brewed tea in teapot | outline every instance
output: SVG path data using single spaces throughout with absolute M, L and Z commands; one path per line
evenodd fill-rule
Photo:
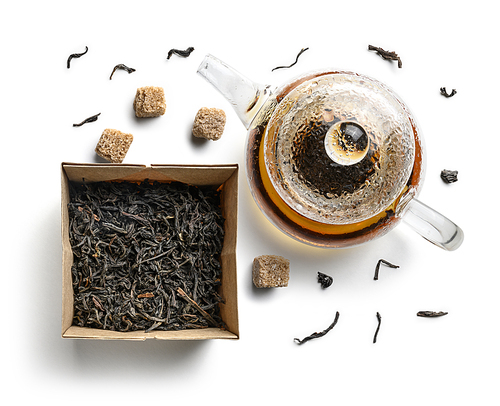
M 275 226 L 288 235 L 302 242 L 319 247 L 337 248 L 355 246 L 386 234 L 403 219 L 425 238 L 444 249 L 451 250 L 458 248 L 464 237 L 460 228 L 443 216 L 417 200 L 424 176 L 425 156 L 421 134 L 409 109 L 391 89 L 373 78 L 353 72 L 334 70 L 324 70 L 305 74 L 278 88 L 255 83 L 211 55 L 207 54 L 198 71 L 229 100 L 248 131 L 245 157 L 247 178 L 253 196 L 260 209 Z

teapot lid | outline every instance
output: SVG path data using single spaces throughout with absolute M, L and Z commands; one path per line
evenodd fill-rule
M 320 72 L 305 80 L 297 80 L 299 84 L 284 96 L 274 110 L 267 127 L 264 142 L 264 158 L 266 169 L 274 188 L 287 205 L 306 218 L 326 224 L 351 224 L 371 218 L 389 207 L 403 191 L 412 172 L 415 154 L 414 121 L 408 109 L 396 94 L 383 84 L 371 78 L 351 72 Z

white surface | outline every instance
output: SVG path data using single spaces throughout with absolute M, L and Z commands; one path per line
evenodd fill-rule
M 0 17 L 1 59 L 0 67 L 2 156 L 2 279 L 1 306 L 3 397 L 17 403 L 47 399 L 53 404 L 134 403 L 272 404 L 407 405 L 498 404 L 499 323 L 498 204 L 494 202 L 498 170 L 496 152 L 498 141 L 498 13 L 492 1 L 454 2 L 351 1 L 275 2 L 257 0 L 243 5 L 231 1 L 191 2 L 106 2 L 20 1 L 3 5 Z M 197 342 L 110 342 L 63 340 L 60 336 L 61 299 L 60 162 L 97 162 L 93 149 L 103 129 L 110 127 L 134 134 L 135 138 L 125 163 L 240 163 L 238 270 L 240 340 Z M 428 155 L 427 178 L 420 199 L 462 226 L 466 239 L 459 251 L 447 253 L 431 245 L 403 225 L 385 237 L 362 247 L 337 251 L 314 249 L 287 238 L 267 222 L 250 197 L 243 165 L 245 131 L 229 104 L 195 72 L 205 53 L 212 53 L 257 82 L 279 84 L 307 70 L 331 67 L 353 70 L 375 77 L 393 88 L 413 110 L 425 137 Z M 280 254 L 292 260 L 289 288 L 263 291 L 251 287 L 251 262 L 259 254 Z M 202 106 L 224 108 L 228 121 L 221 141 L 196 143 L 189 132 L 196 112 Z M 136 88 L 145 85 L 164 86 L 168 110 L 162 118 L 136 120 L 131 106 Z M 298 347 L 293 340 L 327 328 L 338 310 L 339 323 L 327 336 Z M 396 51 L 404 61 L 402 69 L 367 50 L 369 44 Z M 459 170 L 459 183 L 445 185 L 439 177 L 441 169 Z M 335 284 L 323 292 L 315 278 L 319 270 L 334 276 Z M 399 270 L 382 267 L 379 282 L 372 278 L 379 257 L 400 265 Z M 444 310 L 450 314 L 437 320 L 415 317 L 418 310 Z M 169 48 L 196 48 L 189 58 L 166 58 Z M 110 82 L 111 69 L 120 62 L 138 70 L 131 75 L 119 70 Z M 309 47 L 293 68 L 270 72 L 275 66 L 291 64 L 302 47 Z M 87 47 L 89 53 L 66 68 L 66 57 Z M 383 316 L 377 344 L 372 343 L 377 311 Z M 98 121 L 75 129 L 71 125 L 100 112 Z M 441 86 L 459 91 L 449 100 L 438 94 Z

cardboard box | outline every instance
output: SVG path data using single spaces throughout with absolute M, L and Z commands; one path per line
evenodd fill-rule
M 95 164 L 62 163 L 61 169 L 62 187 L 62 293 L 62 338 L 146 340 L 152 338 L 168 340 L 239 339 L 237 295 L 236 255 L 237 219 L 238 165 L 216 165 L 212 166 L 184 165 L 159 165 Z M 215 328 L 184 330 L 180 331 L 120 332 L 73 326 L 73 294 L 71 268 L 73 261 L 73 255 L 69 240 L 69 222 L 67 205 L 69 201 L 69 181 L 81 182 L 83 178 L 86 182 L 107 181 L 140 181 L 147 179 L 152 181 L 167 182 L 175 181 L 198 186 L 212 185 L 218 187 L 222 185 L 222 206 L 225 232 L 223 249 L 221 256 L 222 275 L 220 295 L 225 299 L 225 304 L 220 304 L 220 314 L 226 325 L 226 330 Z

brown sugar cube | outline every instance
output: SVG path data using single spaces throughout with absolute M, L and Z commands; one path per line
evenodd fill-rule
M 136 116 L 141 118 L 152 117 L 157 117 L 162 115 L 165 113 L 166 109 L 165 95 L 162 87 L 145 86 L 137 89 L 136 95 L 133 104 Z
M 217 140 L 221 138 L 226 122 L 226 116 L 224 111 L 220 109 L 202 107 L 197 113 L 194 121 L 192 133 L 195 137 L 208 139 L 209 140 Z
M 102 134 L 96 146 L 95 151 L 99 156 L 113 163 L 121 163 L 123 160 L 133 140 L 132 134 L 128 134 L 112 129 L 105 129 Z
M 280 256 L 274 255 L 261 255 L 263 256 L 256 257 L 253 262 L 253 271 L 252 273 L 254 285 L 258 288 L 287 287 L 289 279 L 289 271 L 290 261 Z

